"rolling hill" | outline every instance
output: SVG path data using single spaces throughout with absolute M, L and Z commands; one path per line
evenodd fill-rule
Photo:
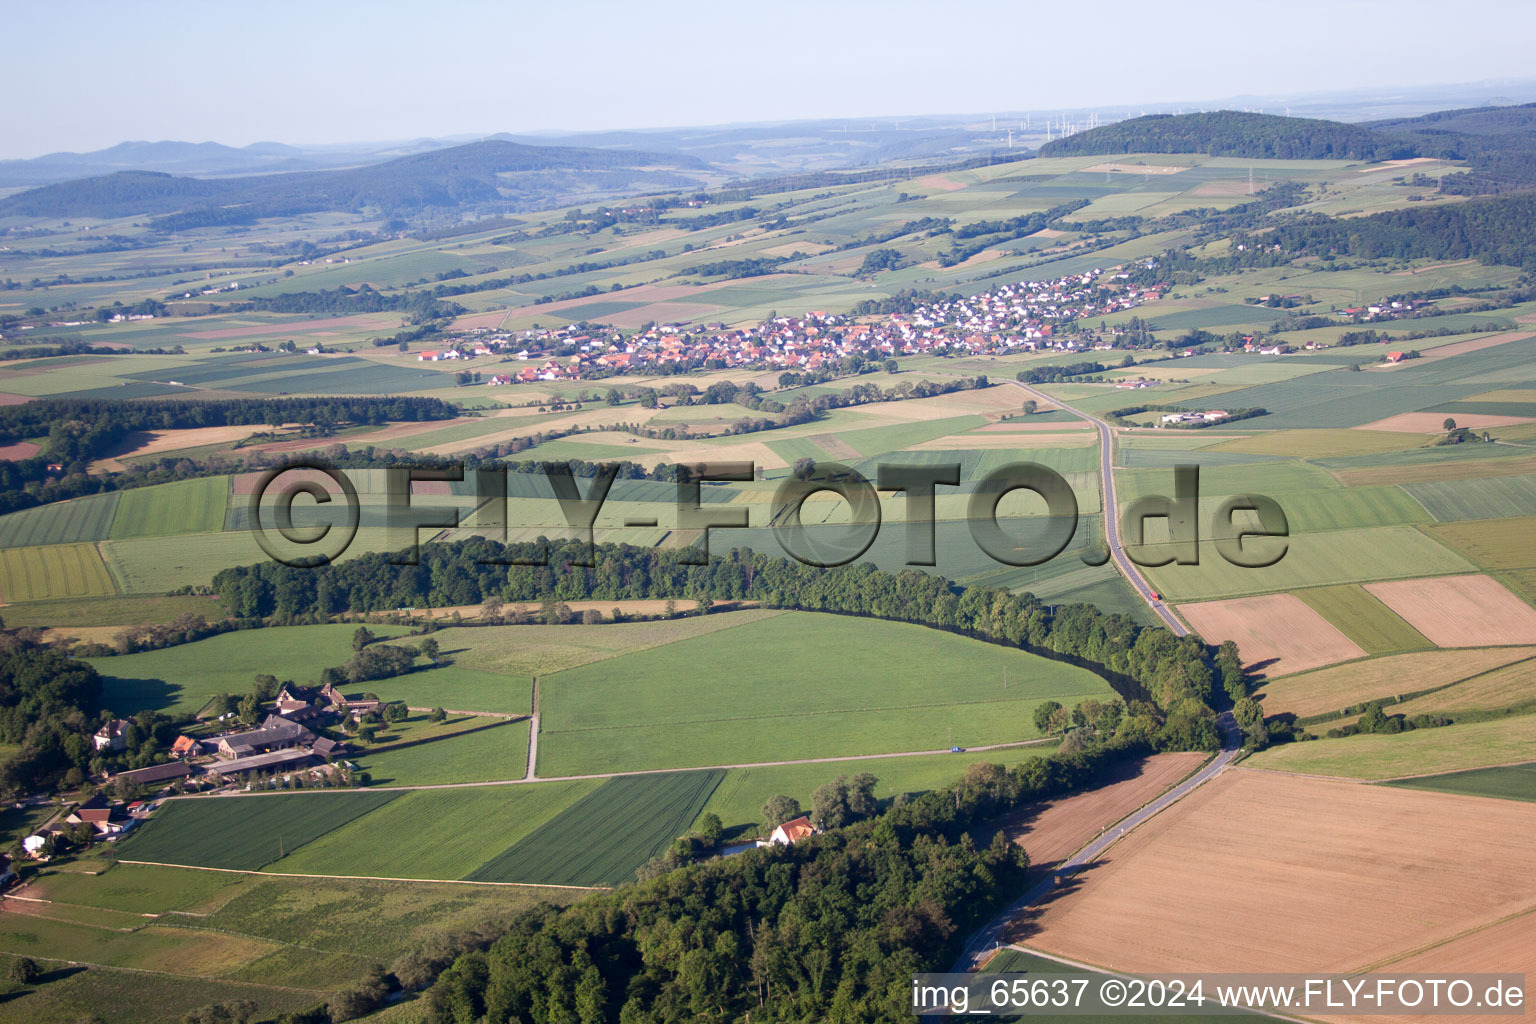
M 706 167 L 698 158 L 641 151 L 620 151 L 558 146 L 535 146 L 500 140 L 489 140 L 401 157 L 370 166 L 341 170 L 205 179 L 177 176 L 160 172 L 128 171 L 47 185 L 0 200 L 0 217 L 115 217 L 139 214 L 162 215 L 158 225 L 168 229 L 249 223 L 263 217 L 286 216 L 321 210 L 353 210 L 371 206 L 389 214 L 409 213 L 432 207 L 521 209 L 560 194 L 584 190 L 619 191 L 635 188 L 679 188 L 695 184 L 697 179 L 681 172 L 699 172 Z

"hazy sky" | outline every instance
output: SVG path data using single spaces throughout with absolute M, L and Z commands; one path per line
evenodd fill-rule
M 1107 0 L 887 2 L 610 2 L 594 0 L 535 3 L 287 2 L 0 2 L 7 46 L 0 158 L 97 149 L 128 139 L 313 143 L 540 130 L 645 127 L 806 118 L 1041 109 L 1206 100 L 1241 94 L 1276 94 L 1529 76 L 1536 3 L 1525 0 L 1452 4 L 1433 2 Z

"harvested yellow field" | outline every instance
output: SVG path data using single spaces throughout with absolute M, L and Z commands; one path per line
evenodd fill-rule
M 1412 412 L 1398 414 L 1351 429 L 1360 431 L 1413 433 L 1418 434 L 1443 433 L 1443 425 L 1447 415 L 1442 413 Z M 1532 418 L 1502 415 L 1462 413 L 1451 417 L 1459 427 L 1479 429 L 1532 422 Z
M 1528 842 L 1536 823 L 1536 804 L 1382 787 L 1237 769 L 1225 772 L 1119 842 L 1074 885 L 1017 927 L 1016 937 L 1045 952 L 1129 972 L 1356 971 L 1493 924 L 1536 901 L 1536 846 Z
M 1524 973 L 1528 981 L 1536 976 L 1536 911 L 1527 908 L 1516 916 L 1432 947 L 1380 965 L 1374 968 L 1381 973 L 1439 976 L 1478 973 Z M 1425 1016 L 1378 1015 L 1327 1017 L 1326 1020 L 1364 1024 L 1403 1024 L 1431 1020 Z M 1456 1015 L 1455 1021 L 1477 1024 L 1497 1024 L 1511 1018 L 1487 1014 Z
M 1416 652 L 1372 659 L 1291 676 L 1266 683 L 1257 693 L 1267 716 L 1290 713 L 1303 718 L 1343 709 L 1360 703 L 1447 685 L 1536 655 L 1536 647 L 1468 650 L 1440 650 Z
M 1291 593 L 1178 605 L 1178 612 L 1207 643 L 1218 644 L 1228 640 L 1235 641 L 1249 671 L 1272 677 L 1364 657 L 1366 652 L 1313 609 Z
M 1475 711 L 1496 710 L 1536 700 L 1536 660 L 1526 660 L 1475 677 L 1442 690 L 1392 706 L 1391 713 L 1411 716 L 1422 713 L 1441 714 Z
M 1536 643 L 1536 610 L 1486 574 L 1367 583 L 1364 587 L 1431 641 L 1442 647 L 1461 647 Z
M 1001 386 L 993 386 L 984 389 L 968 390 L 926 398 L 874 403 L 849 407 L 840 411 L 860 416 L 878 419 L 888 423 L 928 421 L 959 416 L 1020 411 L 1024 399 L 1018 390 Z M 1055 407 L 1051 403 L 1041 402 L 1039 408 L 1043 411 Z
M 1436 538 L 1458 550 L 1479 566 L 1496 569 L 1536 567 L 1536 515 L 1509 518 L 1463 521 L 1427 525 L 1425 529 Z

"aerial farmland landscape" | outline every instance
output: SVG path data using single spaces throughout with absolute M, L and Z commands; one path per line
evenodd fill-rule
M 15 82 L 49 83 L 6 114 L 0 157 L 0 1024 L 614 1024 L 1257 1017 L 1304 1021 L 1522 1017 L 1536 954 L 1536 85 L 1527 72 L 1533 10 L 1501 1 L 1460 22 L 1428 3 L 1292 5 L 1307 43 L 1257 10 L 1109 2 L 1092 14 L 1027 4 L 653 5 L 274 5 L 260 16 L 170 2 L 81 8 L 114 55 L 61 80 L 45 42 L 82 26 L 43 7 L 12 10 Z

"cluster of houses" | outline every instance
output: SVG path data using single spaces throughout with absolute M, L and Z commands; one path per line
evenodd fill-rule
M 165 763 L 121 772 L 110 779 L 124 779 L 137 786 L 163 784 L 202 775 L 205 781 L 232 781 L 248 773 L 311 768 L 343 758 L 349 751 L 346 744 L 323 735 L 323 729 L 348 717 L 356 719 L 383 708 L 379 700 L 350 698 L 330 685 L 307 687 L 289 683 L 277 694 L 272 711 L 256 727 L 209 737 L 179 736 L 171 747 L 172 760 Z M 92 738 L 98 751 L 115 752 L 126 748 L 125 731 L 131 723 L 116 719 L 103 725 Z
M 272 711 L 255 727 L 204 737 L 178 736 L 170 750 L 170 761 L 107 776 L 108 783 L 123 780 L 136 790 L 161 789 L 179 784 L 213 788 L 242 780 L 252 774 L 308 772 L 312 776 L 331 771 L 334 764 L 348 765 L 349 746 L 324 734 L 322 730 L 349 717 L 355 719 L 383 709 L 381 700 L 349 698 L 331 685 L 309 687 L 289 683 L 277 694 Z M 154 801 L 113 802 L 99 792 L 55 818 L 51 824 L 23 841 L 27 854 L 40 858 L 53 840 L 78 832 L 79 826 L 89 826 L 97 838 L 113 839 L 125 833 L 153 810 Z M 126 750 L 130 721 L 117 719 L 105 723 L 91 738 L 97 752 L 112 753 Z
M 965 298 L 918 306 L 910 312 L 868 317 L 822 312 L 776 317 L 757 325 L 728 329 L 721 322 L 694 326 L 682 323 L 658 324 L 636 334 L 570 328 L 509 333 L 478 330 L 450 348 L 418 352 L 418 361 L 433 362 L 499 355 L 530 364 L 524 368 L 490 377 L 491 387 L 540 381 L 593 379 L 634 371 L 657 372 L 672 366 L 814 371 L 856 355 L 868 359 L 927 354 L 966 356 L 1045 350 L 1076 352 L 1091 347 L 1080 340 L 1055 338 L 1058 325 L 1114 314 L 1160 298 L 1162 285 L 1144 288 L 1130 284 L 1128 274 L 1094 270 L 1053 280 L 1015 283 Z

